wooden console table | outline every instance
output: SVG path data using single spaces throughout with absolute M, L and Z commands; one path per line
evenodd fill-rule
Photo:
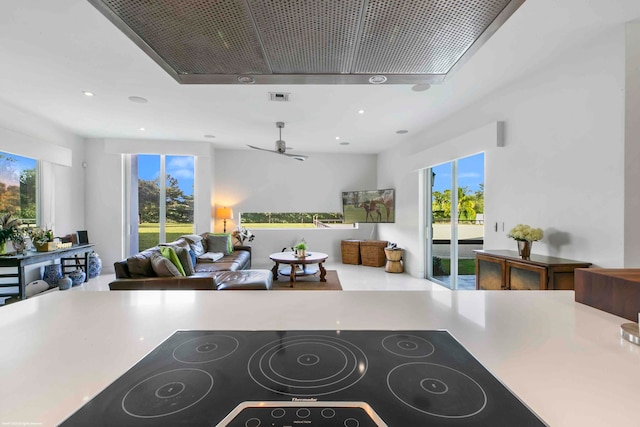
M 527 260 L 520 258 L 517 251 L 501 250 L 476 250 L 475 266 L 476 270 L 476 289 L 481 290 L 574 290 L 574 269 L 579 268 L 588 268 L 592 263 L 538 255 L 533 255 Z
M 93 251 L 94 244 L 86 244 L 84 245 L 77 245 L 67 248 L 44 252 L 35 252 L 29 251 L 22 255 L 17 254 L 0 256 L 0 267 L 11 267 L 16 268 L 16 273 L 0 274 L 0 278 L 6 278 L 15 279 L 15 281 L 0 284 L 0 288 L 18 287 L 18 293 L 11 293 L 3 295 L 16 295 L 20 299 L 26 299 L 25 266 L 41 263 L 49 261 L 61 260 L 63 275 L 67 268 L 74 268 L 78 267 L 82 268 L 87 272 L 89 254 Z M 70 261 L 74 263 L 65 265 L 64 261 Z M 88 273 L 85 280 L 88 281 Z

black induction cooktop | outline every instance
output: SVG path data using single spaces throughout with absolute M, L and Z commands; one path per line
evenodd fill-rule
M 61 426 L 161 426 L 304 427 L 449 426 L 542 426 L 546 425 L 446 331 L 177 331 L 118 379 L 63 422 Z

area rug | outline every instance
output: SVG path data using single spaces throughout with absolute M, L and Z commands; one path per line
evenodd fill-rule
M 326 282 L 320 282 L 319 275 L 296 278 L 293 289 L 290 285 L 289 277 L 283 276 L 279 276 L 278 280 L 273 282 L 272 286 L 272 290 L 342 290 L 342 288 L 336 270 L 326 270 Z

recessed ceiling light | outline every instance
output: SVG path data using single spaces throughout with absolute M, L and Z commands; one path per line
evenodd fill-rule
M 413 86 L 412 86 L 411 90 L 417 92 L 421 92 L 430 89 L 431 86 L 432 85 L 424 83 L 426 84 L 417 84 Z
M 86 96 L 91 97 L 95 96 L 96 95 L 92 92 L 88 91 L 83 91 L 82 93 Z
M 203 136 L 206 138 L 215 138 L 215 136 L 210 134 L 207 134 Z
M 358 114 L 363 115 L 365 112 L 365 110 L 361 109 L 359 111 L 358 109 Z
M 372 84 L 381 84 L 386 82 L 387 80 L 386 76 L 382 75 L 374 75 L 369 78 L 369 82 Z
M 408 130 L 397 130 L 396 133 L 399 134 L 407 134 L 408 132 Z
M 335 138 L 336 140 L 340 140 L 340 136 L 336 136 Z
M 144 127 L 140 127 L 139 130 L 141 131 L 145 131 L 145 128 Z
M 346 141 L 343 141 L 339 142 L 339 145 L 341 145 L 345 146 L 350 144 L 351 143 Z
M 131 96 L 127 98 L 132 102 L 139 103 L 146 103 L 149 101 L 146 99 L 141 97 L 135 96 Z
M 249 76 L 238 76 L 237 78 L 238 82 L 245 84 L 251 84 L 255 83 L 255 79 L 253 77 Z

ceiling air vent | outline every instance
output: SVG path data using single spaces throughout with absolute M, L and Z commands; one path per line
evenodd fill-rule
M 270 101 L 283 102 L 288 102 L 290 97 L 290 93 L 269 92 L 269 99 Z

